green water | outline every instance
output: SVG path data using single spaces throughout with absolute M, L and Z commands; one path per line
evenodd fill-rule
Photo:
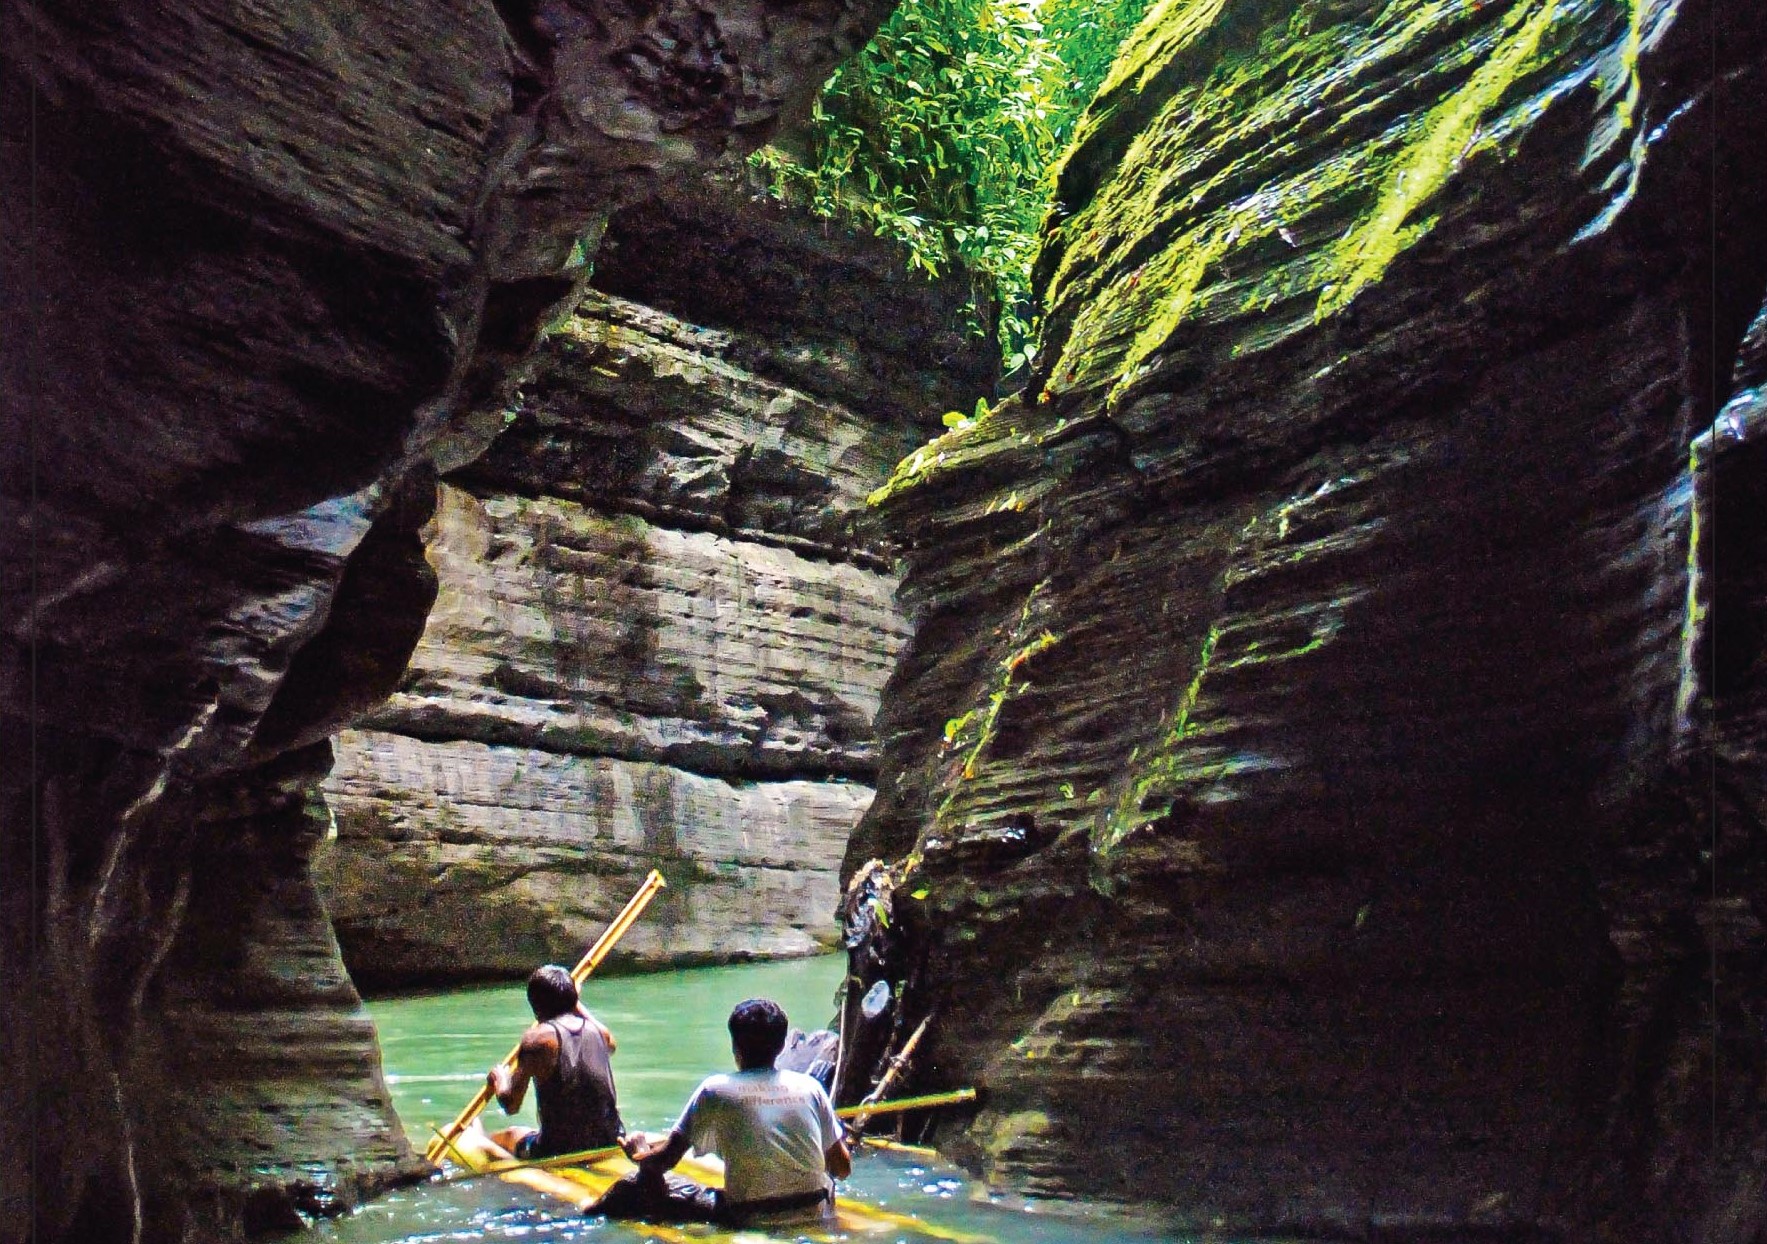
M 725 1018 L 734 1003 L 755 995 L 779 1000 L 796 1026 L 820 1027 L 830 1020 L 842 962 L 833 957 L 591 980 L 583 990 L 589 1007 L 614 1033 L 619 1044 L 613 1062 L 623 1117 L 631 1130 L 660 1130 L 670 1125 L 691 1090 L 704 1075 L 731 1067 Z M 431 1122 L 444 1126 L 482 1085 L 486 1068 L 506 1054 L 531 1018 L 520 985 L 467 989 L 371 1002 L 393 1100 L 415 1145 L 422 1147 Z M 333 1244 L 441 1244 L 445 1242 L 597 1240 L 603 1244 L 639 1244 L 643 1229 L 579 1216 L 568 1207 L 492 1178 L 454 1184 L 432 1183 L 398 1191 L 343 1219 L 322 1223 L 299 1238 Z M 1159 1238 L 1120 1220 L 1066 1206 L 1056 1215 L 1046 1207 L 1005 1207 L 975 1193 L 961 1171 L 941 1163 L 864 1149 L 842 1191 L 947 1228 L 983 1234 L 1002 1244 L 1094 1244 Z M 891 1231 L 857 1238 L 884 1244 L 917 1244 L 932 1239 L 914 1231 Z M 493 1105 L 486 1122 L 494 1129 L 509 1122 Z M 515 1121 L 532 1122 L 532 1098 Z
M 840 955 L 812 959 L 588 980 L 582 993 L 587 1006 L 615 1035 L 617 1047 L 613 1063 L 622 1116 L 630 1130 L 662 1130 L 671 1125 L 692 1089 L 708 1073 L 732 1069 L 725 1019 L 736 1002 L 763 995 L 780 1002 L 794 1026 L 824 1028 L 834 1016 L 833 996 L 842 972 Z M 394 1104 L 415 1144 L 427 1143 L 430 1122 L 445 1127 L 483 1082 L 486 1069 L 506 1055 L 532 1018 L 521 986 L 486 987 L 371 1002 Z M 492 1131 L 513 1121 L 535 1125 L 533 1094 L 517 1116 L 504 1116 L 494 1105 L 485 1117 Z

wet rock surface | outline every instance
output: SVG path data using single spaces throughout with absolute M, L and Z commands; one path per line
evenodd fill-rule
M 1747 1240 L 1763 1231 L 1763 923 L 1762 615 L 1760 485 L 1759 320 L 1767 274 L 1762 115 L 1767 29 L 1741 6 L 1514 2 L 1479 5 L 1169 4 L 1132 39 L 1069 155 L 1041 262 L 1050 329 L 1026 393 L 905 460 L 884 512 L 911 552 L 902 594 L 918 630 L 883 700 L 879 792 L 848 856 L 892 860 L 910 1020 L 937 1011 L 922 1078 L 986 1086 L 986 1107 L 952 1145 L 997 1180 L 1036 1192 L 1157 1198 L 1194 1229 L 1407 1238 Z
M 526 973 L 539 961 L 574 961 L 654 865 L 671 883 L 616 951 L 614 965 L 693 964 L 830 949 L 841 852 L 873 791 L 872 717 L 908 625 L 896 610 L 889 552 L 870 528 L 864 499 L 929 431 L 928 408 L 970 407 L 989 381 L 990 344 L 963 329 L 963 285 L 912 278 L 895 248 L 756 197 L 735 174 L 675 190 L 613 219 L 595 278 L 643 300 L 593 291 L 541 347 L 508 412 L 509 429 L 482 459 L 444 482 L 427 554 L 439 578 L 438 600 L 397 693 L 343 736 L 329 789 L 339 832 L 319 857 L 319 876 L 354 979 L 377 986 Z
M 383 11 L 323 4 L 221 4 L 12 4 L 0 14 L 0 592 L 0 778 L 3 1030 L 0 1141 L 18 1160 L 0 1170 L 0 1240 L 156 1240 L 224 1236 L 336 1207 L 413 1169 L 375 1073 L 373 1046 L 304 873 L 326 737 L 394 687 L 436 589 L 417 536 L 434 501 L 433 472 L 469 462 L 503 426 L 502 385 L 585 275 L 580 244 L 606 214 L 678 173 L 764 141 L 779 113 L 865 38 L 886 7 L 872 3 L 428 4 Z M 220 1101 L 206 1122 L 167 1123 Z

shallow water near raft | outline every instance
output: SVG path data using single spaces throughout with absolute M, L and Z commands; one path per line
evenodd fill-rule
M 843 959 L 830 956 L 789 962 L 698 969 L 591 980 L 585 987 L 585 1001 L 616 1035 L 615 1073 L 623 1117 L 631 1130 L 665 1130 L 702 1076 L 731 1065 L 725 1019 L 732 1005 L 750 996 L 770 996 L 783 1005 L 795 1026 L 816 1028 L 831 1022 Z M 443 1127 L 475 1093 L 487 1067 L 507 1053 L 530 1016 L 519 983 L 371 1001 L 393 1100 L 415 1146 L 422 1147 L 433 1123 Z M 529 1190 L 488 1178 L 453 1184 L 432 1183 L 397 1191 L 342 1219 L 321 1223 L 298 1238 L 332 1244 L 429 1244 L 481 1240 L 563 1241 L 590 1240 L 629 1244 L 647 1238 L 642 1228 L 584 1217 Z M 896 1212 L 913 1215 L 942 1228 L 984 1235 L 1001 1244 L 1091 1244 L 1173 1238 L 1110 1216 L 976 1202 L 964 1172 L 943 1162 L 866 1149 L 843 1191 Z M 850 1237 L 885 1244 L 931 1239 L 911 1230 Z M 493 1130 L 509 1121 L 493 1107 L 485 1120 Z M 532 1097 L 514 1121 L 533 1122 Z M 707 1240 L 766 1239 L 720 1233 Z

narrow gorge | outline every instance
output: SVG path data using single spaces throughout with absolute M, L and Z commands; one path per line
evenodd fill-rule
M 297 1229 L 427 1173 L 396 1121 L 357 980 L 380 986 L 501 977 L 576 951 L 652 864 L 672 886 L 623 966 L 717 962 L 831 946 L 841 883 L 861 878 L 859 979 L 889 979 L 894 1036 L 930 1020 L 912 1086 L 980 1089 L 935 1139 L 1003 1196 L 1137 1206 L 1186 1239 L 1764 1244 L 1767 1228 L 1767 26 L 1751 0 L 1153 0 L 1055 166 L 1028 303 L 1042 336 L 1000 401 L 962 276 L 911 277 L 897 249 L 753 197 L 740 157 L 817 119 L 816 91 L 889 15 L 890 0 L 421 0 L 416 6 L 11 0 L 0 13 L 0 1056 L 0 1244 L 226 1242 Z
M 438 600 L 397 693 L 341 736 L 326 789 L 338 835 L 316 858 L 321 887 L 353 978 L 363 986 L 520 976 L 541 961 L 573 961 L 655 865 L 670 886 L 615 950 L 614 969 L 800 955 L 834 948 L 839 865 L 852 829 L 871 800 L 876 760 L 870 723 L 908 625 L 894 607 L 893 558 L 877 538 L 864 499 L 939 425 L 926 413 L 968 407 L 992 388 L 992 342 L 967 328 L 968 281 L 911 275 L 901 249 L 768 200 L 740 174 L 727 172 L 614 215 L 597 251 L 592 292 L 542 345 L 506 415 L 510 425 L 481 459 L 443 479 L 428 556 L 439 577 Z

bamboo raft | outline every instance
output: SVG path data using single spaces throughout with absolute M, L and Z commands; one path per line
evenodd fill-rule
M 444 1153 L 468 1177 L 492 1176 L 587 1213 L 610 1186 L 636 1169 L 619 1149 L 604 1149 L 530 1162 L 518 1161 L 491 1140 L 476 1119 L 447 1142 Z M 633 1221 L 623 1225 L 660 1244 L 701 1244 L 741 1236 L 743 1240 L 804 1239 L 831 1244 L 849 1236 L 908 1232 L 953 1244 L 995 1244 L 991 1237 L 951 1229 L 849 1197 L 837 1196 L 833 1218 L 826 1222 L 782 1226 L 780 1236 L 771 1236 L 765 1227 L 731 1227 L 708 1224 L 674 1225 Z M 714 1158 L 686 1158 L 675 1170 L 707 1187 L 722 1188 L 724 1166 Z M 913 1109 L 973 1100 L 972 1090 L 877 1104 L 893 1109 Z M 846 1116 L 886 1112 L 872 1106 L 846 1108 L 836 1113 Z
M 489 1086 L 483 1087 L 445 1130 L 437 1128 L 424 1156 L 433 1164 L 448 1158 L 462 1171 L 460 1178 L 496 1177 L 587 1212 L 614 1183 L 637 1169 L 618 1148 L 608 1148 L 532 1161 L 519 1161 L 489 1138 L 478 1118 L 492 1096 Z M 909 1231 L 953 1244 L 996 1244 L 990 1237 L 948 1229 L 846 1197 L 837 1197 L 832 1221 L 785 1228 L 792 1240 L 806 1239 L 833 1244 L 854 1234 Z M 924 1021 L 865 1103 L 835 1111 L 852 1122 L 856 1134 L 871 1116 L 974 1101 L 973 1089 L 887 1101 L 878 1101 L 899 1072 L 927 1026 Z M 580 987 L 666 883 L 659 872 L 652 870 L 637 892 L 570 974 Z M 763 1230 L 696 1224 L 688 1226 L 634 1222 L 629 1225 L 660 1244 L 686 1244 L 720 1238 L 765 1241 L 773 1238 Z M 684 1159 L 675 1169 L 707 1188 L 723 1188 L 723 1165 L 715 1159 Z M 505 1067 L 514 1067 L 519 1045 L 502 1061 Z

